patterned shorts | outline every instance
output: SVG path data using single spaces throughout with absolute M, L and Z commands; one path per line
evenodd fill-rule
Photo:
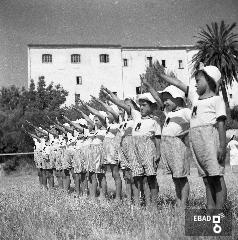
M 104 160 L 104 156 L 103 145 L 101 144 L 97 144 L 93 145 L 92 143 L 89 148 L 89 157 L 87 157 L 88 161 L 87 166 L 87 170 L 90 172 L 100 173 L 104 173 L 105 171 L 103 167 Z
M 220 176 L 224 175 L 225 165 L 225 160 L 224 163 L 219 163 L 217 158 L 218 156 L 218 149 L 220 144 L 218 130 L 212 125 L 204 125 L 206 126 L 202 126 L 191 128 L 190 131 L 190 147 L 195 161 L 198 169 L 199 176 L 203 177 L 208 176 Z
M 66 148 L 63 153 L 62 156 L 62 169 L 68 169 L 72 168 L 72 160 L 74 153 L 74 149 L 70 148 Z
M 120 143 L 116 137 L 114 138 L 108 138 L 106 137 L 103 142 L 104 157 L 104 161 L 103 164 L 118 164 L 118 152 L 120 147 Z
M 54 161 L 54 168 L 57 170 L 62 170 L 62 159 L 61 161 L 64 151 L 64 149 L 60 148 L 52 150 L 51 154 L 50 155 L 51 159 L 52 157 L 52 161 Z
M 41 151 L 34 151 L 34 161 L 37 169 L 38 168 L 42 168 L 42 164 L 43 160 L 42 153 Z
M 166 136 L 162 136 L 160 148 L 161 150 L 161 158 L 164 171 L 164 174 L 171 174 L 175 178 L 187 177 L 190 173 L 190 164 L 188 156 L 188 150 L 186 146 L 183 141 L 179 138 L 178 137 Z
M 82 150 L 80 149 L 75 149 L 72 159 L 72 166 L 74 170 L 74 173 L 77 173 L 86 172 L 86 161 L 85 156 Z
M 43 152 L 42 157 L 42 169 L 50 169 L 54 168 L 54 162 L 50 159 L 50 155 L 48 154 L 44 154 Z
M 151 138 L 147 136 L 133 136 L 130 141 L 131 142 L 127 141 L 128 152 L 127 153 L 133 177 L 146 175 L 147 176 L 156 175 L 157 173 L 157 165 L 158 155 L 156 149 L 155 144 Z
M 129 152 L 130 152 L 129 150 L 131 146 L 132 140 L 132 136 L 127 136 L 123 138 L 121 144 L 121 148 L 119 150 L 119 159 L 120 165 L 122 169 L 131 169 L 131 161 L 129 159 Z

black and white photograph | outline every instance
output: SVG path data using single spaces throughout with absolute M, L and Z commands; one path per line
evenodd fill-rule
M 238 0 L 27 0 L 0 0 L 0 217 L 0 240 L 127 240 L 238 239 L 238 18 Z

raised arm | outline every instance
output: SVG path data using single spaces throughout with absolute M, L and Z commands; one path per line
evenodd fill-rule
M 162 73 L 159 73 L 160 77 L 164 80 L 172 85 L 173 85 L 179 88 L 180 89 L 184 92 L 185 92 L 186 95 L 187 91 L 187 87 L 183 82 L 178 79 L 174 77 L 172 77 Z
M 106 119 L 100 112 L 93 108 L 87 105 L 86 106 L 87 108 L 90 112 L 91 113 L 99 118 L 103 125 L 104 126 L 106 127 Z
M 72 126 L 79 132 L 82 133 L 84 130 L 85 129 L 78 124 L 74 123 L 65 116 L 63 114 L 62 118 L 63 117 L 66 122 L 67 122 Z
M 160 107 L 162 107 L 163 109 L 164 105 L 163 102 L 159 96 L 159 94 L 157 92 L 146 79 L 142 79 L 142 84 L 144 85 L 154 98 L 156 101 L 158 105 L 159 103 Z
M 54 137 L 58 137 L 58 134 L 57 134 L 48 128 L 42 125 L 40 125 L 42 129 L 43 129 L 49 133 L 50 134 L 54 136 Z
M 36 130 L 41 133 L 45 135 L 45 136 L 49 135 L 41 129 L 35 126 L 30 122 L 27 120 L 26 121 L 27 123 Z
M 72 134 L 73 134 L 74 130 L 71 128 L 67 126 L 66 126 L 63 124 L 59 122 L 58 118 L 56 118 L 56 123 L 63 128 L 68 132 Z
M 26 130 L 24 126 L 22 124 L 22 130 L 27 134 L 33 138 L 37 139 L 40 143 L 41 139 L 36 135 Z
M 91 95 L 92 99 L 100 104 L 101 104 L 105 111 L 111 113 L 115 121 L 118 122 L 119 120 L 119 114 L 114 111 L 112 107 L 103 102 L 99 99 L 98 99 Z
M 88 117 L 90 116 L 88 116 L 81 110 L 75 107 L 74 108 L 75 110 L 82 115 L 82 116 L 87 122 L 91 127 L 94 127 L 94 122 Z M 86 105 L 80 100 L 81 104 L 84 106 Z
M 129 115 L 131 112 L 131 107 L 125 104 L 124 101 L 121 100 L 108 89 L 104 87 L 102 87 L 103 92 L 104 92 L 107 97 L 107 99 L 119 107 L 123 108 Z

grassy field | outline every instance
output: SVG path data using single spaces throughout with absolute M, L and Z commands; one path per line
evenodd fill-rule
M 225 178 L 228 188 L 228 197 L 227 208 L 234 212 L 233 219 L 233 237 L 214 238 L 210 237 L 184 237 L 184 213 L 177 211 L 174 207 L 174 191 L 171 178 L 170 176 L 163 176 L 159 171 L 158 178 L 160 189 L 158 201 L 158 207 L 153 209 L 139 208 L 133 208 L 126 204 L 126 202 L 118 203 L 111 199 L 107 202 L 102 203 L 83 198 L 75 198 L 73 194 L 68 194 L 57 189 L 48 191 L 39 188 L 37 177 L 35 173 L 25 176 L 20 174 L 2 177 L 0 187 L 0 240 L 8 239 L 12 240 L 19 239 L 29 240 L 31 239 L 38 240 L 45 239 L 49 240 L 64 239 L 68 240 L 85 239 L 105 239 L 109 240 L 120 239 L 141 239 L 139 240 L 149 239 L 238 239 L 238 227 L 237 223 L 238 209 L 238 175 L 232 174 L 228 168 Z M 189 179 L 191 188 L 191 192 L 188 207 L 191 208 L 205 208 L 205 194 L 202 179 L 198 178 L 195 169 L 192 169 L 192 173 Z M 109 192 L 112 192 L 114 188 L 111 176 L 107 176 L 108 178 Z

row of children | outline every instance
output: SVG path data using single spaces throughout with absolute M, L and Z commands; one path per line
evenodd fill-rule
M 50 164 L 51 168 L 55 167 L 57 172 L 63 170 L 66 179 L 71 168 L 78 175 L 76 189 L 79 184 L 79 179 L 85 185 L 86 173 L 88 174 L 89 190 L 91 196 L 95 197 L 98 179 L 101 197 L 105 197 L 106 191 L 106 182 L 105 171 L 110 168 L 116 185 L 116 198 L 121 199 L 121 180 L 119 172 L 119 165 L 123 171 L 126 185 L 127 198 L 131 201 L 132 195 L 136 204 L 140 204 L 140 191 L 143 190 L 147 202 L 155 203 L 158 193 L 158 185 L 156 177 L 158 164 L 161 159 L 165 172 L 171 174 L 175 186 L 177 205 L 185 207 L 189 194 L 189 183 L 187 178 L 190 173 L 190 166 L 187 151 L 186 140 L 189 133 L 189 144 L 200 175 L 203 179 L 205 185 L 208 209 L 222 209 L 226 198 L 226 185 L 223 177 L 224 173 L 226 147 L 225 124 L 226 114 L 225 105 L 222 97 L 217 95 L 217 90 L 221 74 L 215 66 L 205 66 L 201 64 L 199 70 L 195 73 L 196 85 L 196 91 L 176 78 L 160 73 L 160 77 L 172 85 L 157 93 L 147 81 L 142 82 L 148 92 L 140 95 L 138 100 L 139 106 L 131 99 L 121 100 L 105 87 L 102 88 L 108 100 L 114 104 L 109 106 L 97 99 L 92 98 L 103 106 L 105 113 L 86 106 L 94 116 L 93 122 L 83 111 L 81 114 L 87 122 L 87 126 L 81 126 L 64 117 L 65 121 L 69 123 L 71 127 L 67 127 L 57 122 L 54 127 L 62 132 L 67 131 L 68 140 L 65 145 L 60 143 L 58 149 L 54 154 L 49 154 L 50 163 L 55 162 L 54 166 Z M 157 118 L 152 114 L 158 106 L 162 108 L 166 118 L 162 130 Z M 56 138 L 63 139 L 62 135 L 54 133 L 52 129 L 44 129 Z M 185 97 L 192 102 L 192 109 L 186 108 Z M 36 150 L 36 165 L 43 168 L 46 166 L 39 166 L 39 150 Z M 31 136 L 41 143 L 42 139 L 31 133 Z M 55 164 L 61 161 L 60 167 Z M 118 110 L 123 109 L 125 114 Z M 74 136 L 77 139 L 71 140 Z

